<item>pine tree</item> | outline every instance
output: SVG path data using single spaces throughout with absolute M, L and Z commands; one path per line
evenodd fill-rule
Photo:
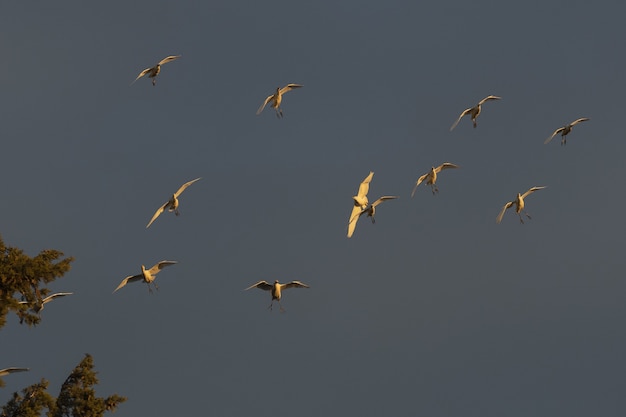
M 38 313 L 30 309 L 50 293 L 45 285 L 63 276 L 71 267 L 72 257 L 63 258 L 64 254 L 58 250 L 50 249 L 41 251 L 37 256 L 31 258 L 20 249 L 6 246 L 4 242 L 0 236 L 0 329 L 6 324 L 6 317 L 10 311 L 14 311 L 20 319 L 20 323 L 24 322 L 30 326 L 38 324 L 41 319 Z M 26 301 L 20 305 L 20 301 Z
M 105 398 L 97 397 L 94 388 L 98 383 L 97 374 L 93 369 L 93 357 L 87 353 L 84 359 L 75 367 L 62 386 L 59 395 L 56 399 L 47 392 L 48 381 L 44 380 L 37 384 L 32 385 L 22 390 L 22 395 L 14 393 L 12 398 L 2 409 L 1 417 L 39 417 L 44 410 L 47 417 L 102 417 L 106 411 L 114 412 L 120 403 L 125 402 L 126 398 L 115 394 Z

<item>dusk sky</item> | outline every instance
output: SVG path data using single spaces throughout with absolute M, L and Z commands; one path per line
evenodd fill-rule
M 30 371 L 3 377 L 0 404 L 6 404 L 13 392 L 46 378 L 53 396 L 86 352 L 93 355 L 100 383 L 95 390 L 101 397 L 116 393 L 127 397 L 115 417 L 253 416 L 614 417 L 626 416 L 626 308 L 624 187 L 626 143 L 623 130 L 626 12 L 624 3 L 548 0 L 540 2 L 450 1 L 446 2 L 370 1 L 139 1 L 131 2 L 3 2 L 0 6 L 0 69 L 3 196 L 0 200 L 0 233 L 6 245 L 21 248 L 32 257 L 44 249 L 57 249 L 76 259 L 70 272 L 49 286 L 52 291 L 75 293 L 45 305 L 40 326 L 27 328 L 12 314 L 0 332 L 0 367 L 30 367 Z M 368 196 L 398 195 L 377 208 L 375 224 L 363 216 L 350 240 L 345 235 L 355 193 L 369 171 L 375 172 Z M 269 311 L 270 293 L 256 289 L 242 290 L 260 280 L 303 281 L 310 289 L 286 289 L 281 302 L 287 312 Z M 132 283 L 112 294 L 122 279 L 162 260 L 179 261 L 158 274 L 159 291 L 150 295 L 144 283 Z M 501 206 L 533 186 L 548 186 L 525 199 L 531 218 L 522 225 L 512 207 L 496 225 Z M 202 176 L 180 196 L 180 216 L 165 212 L 146 230 L 152 215 L 183 183 Z M 266 97 L 290 82 L 305 86 L 284 95 L 281 120 L 269 106 L 257 117 L 256 111 Z M 439 173 L 437 196 L 423 183 L 410 198 L 416 178 L 445 161 L 461 167 Z M 474 130 L 468 116 L 451 132 L 449 128 L 461 112 L 491 93 L 503 99 L 485 103 Z M 139 72 L 171 54 L 183 57 L 163 66 L 154 88 L 147 76 L 130 85 Z M 544 141 L 555 129 L 583 116 L 591 119 L 574 127 L 563 147 L 558 136 L 545 146 Z

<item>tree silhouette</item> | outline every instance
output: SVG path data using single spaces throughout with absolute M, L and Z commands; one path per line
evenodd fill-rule
M 93 357 L 87 353 L 84 359 L 75 367 L 62 386 L 59 395 L 56 399 L 47 392 L 48 381 L 42 379 L 40 383 L 34 384 L 22 390 L 22 395 L 15 392 L 12 398 L 2 409 L 1 417 L 37 417 L 41 416 L 42 411 L 46 410 L 46 416 L 51 417 L 102 417 L 106 411 L 114 412 L 120 403 L 125 402 L 126 398 L 115 394 L 105 398 L 97 397 L 94 388 L 98 383 L 97 374 L 93 369 Z
M 10 311 L 14 311 L 20 319 L 20 323 L 24 322 L 30 326 L 39 324 L 41 319 L 38 313 L 31 308 L 39 303 L 51 292 L 45 285 L 61 277 L 70 270 L 73 257 L 62 258 L 65 254 L 57 250 L 51 249 L 43 250 L 36 256 L 31 258 L 20 249 L 6 246 L 4 242 L 0 236 L 0 329 L 6 324 L 6 317 Z

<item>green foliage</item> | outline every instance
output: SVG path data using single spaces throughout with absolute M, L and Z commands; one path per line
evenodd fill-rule
M 14 311 L 20 319 L 20 323 L 26 322 L 29 326 L 38 324 L 42 318 L 31 307 L 37 304 L 51 292 L 45 287 L 45 285 L 63 276 L 71 267 L 72 257 L 61 259 L 65 254 L 57 250 L 50 249 L 41 251 L 37 256 L 31 258 L 20 249 L 6 246 L 4 242 L 0 236 L 0 328 L 6 324 L 6 317 L 9 311 Z M 22 300 L 28 303 L 20 304 Z M 15 298 L 17 295 L 20 299 Z
M 87 354 L 77 367 L 71 373 L 64 383 L 58 396 L 54 412 L 50 414 L 53 417 L 98 417 L 103 415 L 107 411 L 115 411 L 118 405 L 127 399 L 116 394 L 105 398 L 97 398 L 93 386 L 99 383 L 96 374 L 93 370 L 93 360 L 91 355 Z
M 77 365 L 62 385 L 59 395 L 56 399 L 47 392 L 48 381 L 44 380 L 37 384 L 32 385 L 22 390 L 22 395 L 14 393 L 12 398 L 2 409 L 1 417 L 39 417 L 45 409 L 47 417 L 102 417 L 106 411 L 114 412 L 120 403 L 125 402 L 126 398 L 115 394 L 105 398 L 97 397 L 93 387 L 99 383 L 93 368 L 93 357 L 87 353 L 85 358 Z

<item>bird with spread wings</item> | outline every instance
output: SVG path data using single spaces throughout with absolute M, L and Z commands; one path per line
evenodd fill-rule
M 157 210 L 150 221 L 146 227 L 147 229 L 166 209 L 170 212 L 175 212 L 176 217 L 180 214 L 178 210 L 179 202 L 178 198 L 183 191 L 192 184 L 202 178 L 200 177 L 184 184 L 178 189 L 166 203 Z
M 132 85 L 139 79 L 146 75 L 150 78 L 152 78 L 152 85 L 155 86 L 156 82 L 156 78 L 158 74 L 159 74 L 161 70 L 161 66 L 166 63 L 173 61 L 181 57 L 183 55 L 179 55 L 175 56 L 169 56 L 163 59 L 153 67 L 147 68 L 140 72 L 136 79 L 130 84 Z
M 258 115 L 262 112 L 267 104 L 271 104 L 271 107 L 275 109 L 277 117 L 282 119 L 283 115 L 282 110 L 280 106 L 282 102 L 282 97 L 285 93 L 290 91 L 293 89 L 304 87 L 302 85 L 296 84 L 289 84 L 284 87 L 277 87 L 275 93 L 267 97 L 263 103 L 259 108 L 256 113 Z

